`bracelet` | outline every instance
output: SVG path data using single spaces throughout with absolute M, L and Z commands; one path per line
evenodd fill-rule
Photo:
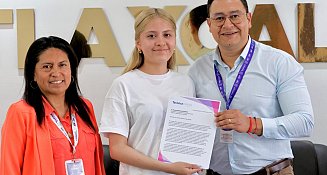
M 252 117 L 248 116 L 250 123 L 247 133 L 250 134 L 252 131 L 252 125 L 253 125 L 252 121 Z
M 253 133 L 256 134 L 257 132 L 257 123 L 256 119 L 258 118 L 254 117 L 253 116 L 254 120 L 255 126 Z

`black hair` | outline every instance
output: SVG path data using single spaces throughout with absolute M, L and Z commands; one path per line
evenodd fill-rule
M 75 30 L 74 34 L 70 43 L 74 51 L 77 56 L 78 60 L 78 64 L 79 64 L 82 58 L 88 58 L 92 56 L 92 51 L 90 46 L 87 42 L 87 40 L 84 35 L 80 32 L 76 30 Z
M 65 93 L 65 101 L 67 104 L 70 112 L 71 107 L 75 110 L 84 122 L 89 126 L 95 130 L 95 126 L 93 126 L 92 122 L 89 116 L 90 110 L 84 101 L 81 97 L 80 89 L 78 84 L 77 73 L 77 66 L 78 68 L 77 58 L 74 52 L 68 42 L 58 37 L 54 36 L 47 37 L 43 37 L 36 40 L 32 43 L 28 50 L 25 61 L 24 73 L 25 87 L 23 98 L 27 103 L 33 107 L 36 113 L 37 121 L 40 126 L 44 121 L 45 116 L 45 112 L 42 100 L 43 93 L 41 91 L 34 80 L 34 74 L 36 65 L 39 61 L 39 56 L 43 53 L 50 48 L 56 48 L 61 50 L 66 53 L 70 63 L 72 80 L 68 88 Z
M 203 5 L 201 5 L 197 7 L 190 11 L 189 16 L 191 24 L 192 24 L 198 31 L 200 27 L 203 22 L 206 21 L 207 17 L 206 15 L 207 13 L 207 5 L 205 4 Z
M 210 16 L 210 9 L 211 5 L 214 0 L 208 0 L 207 3 L 207 12 L 209 18 Z M 240 0 L 244 7 L 246 11 L 247 14 L 249 12 L 248 7 L 247 1 L 245 0 Z

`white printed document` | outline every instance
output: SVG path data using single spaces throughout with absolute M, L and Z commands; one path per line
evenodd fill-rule
M 160 147 L 158 155 L 158 160 L 165 162 L 185 162 L 195 164 L 204 169 L 208 169 L 209 167 L 216 131 L 216 127 L 214 121 L 214 112 L 218 112 L 220 107 L 220 101 L 217 101 L 191 97 L 175 97 L 169 100 Z

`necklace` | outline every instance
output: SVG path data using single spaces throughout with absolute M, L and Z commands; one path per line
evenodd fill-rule
M 72 138 L 73 137 L 71 133 L 66 130 L 67 133 L 69 138 Z

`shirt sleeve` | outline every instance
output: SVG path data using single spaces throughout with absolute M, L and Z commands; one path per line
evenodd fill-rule
M 282 116 L 277 116 L 274 118 L 262 118 L 263 128 L 263 136 L 268 138 L 281 139 L 287 139 L 292 138 L 309 136 L 313 129 L 314 123 L 313 111 L 310 97 L 304 78 L 303 72 L 303 68 L 294 58 L 290 57 L 285 57 L 278 60 L 276 65 L 277 85 L 277 96 L 280 107 L 284 115 Z
M 194 96 L 194 97 L 198 97 L 197 94 L 198 89 L 202 87 L 199 87 L 200 82 L 199 84 L 198 81 L 199 81 L 197 75 L 199 74 L 198 70 L 200 70 L 195 66 L 199 66 L 195 63 L 193 63 L 190 67 L 187 73 L 187 74 L 190 78 L 193 84 Z
M 189 97 L 190 96 L 195 97 L 196 95 L 195 90 L 195 86 L 193 81 L 188 74 L 186 78 L 187 78 L 188 86 L 187 84 L 188 90 Z
M 8 110 L 5 121 L 2 127 L 1 144 L 1 149 L 0 170 L 0 174 L 22 174 L 21 169 L 22 171 L 24 156 L 26 141 L 27 134 L 26 133 L 27 128 L 26 126 L 26 122 L 24 119 L 24 114 L 18 109 L 13 104 Z
M 118 80 L 120 79 L 116 79 L 113 83 L 105 98 L 104 103 L 101 119 L 100 128 L 100 133 L 101 133 L 106 137 L 108 137 L 108 133 L 116 133 L 125 136 L 127 139 L 129 132 L 129 120 L 127 108 L 126 96 L 126 92 L 124 88 L 123 83 Z

